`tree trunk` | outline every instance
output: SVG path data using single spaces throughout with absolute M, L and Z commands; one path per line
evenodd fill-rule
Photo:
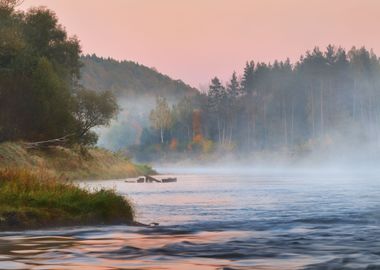
M 221 143 L 221 131 L 220 124 L 219 115 L 217 118 L 218 133 L 218 141 L 220 145 Z
M 188 142 L 192 141 L 191 140 L 190 132 L 190 128 L 188 124 L 187 126 L 187 132 Z
M 357 109 L 356 106 L 357 108 L 356 101 L 356 94 L 357 82 L 355 78 L 354 80 L 354 84 L 352 101 L 352 115 L 354 122 L 356 119 L 356 113 Z
M 267 105 L 265 100 L 264 98 L 263 105 L 264 113 L 263 111 L 264 116 L 263 114 L 264 120 L 264 129 L 263 144 L 263 148 L 266 148 L 267 142 L 267 135 L 269 132 L 268 133 L 267 118 Z
M 286 149 L 288 146 L 288 129 L 287 118 L 287 114 L 286 109 L 285 102 L 284 99 L 282 103 L 283 113 L 283 117 L 284 133 L 284 142 Z
M 311 89 L 311 110 L 312 126 L 312 137 L 315 138 L 315 121 L 314 104 L 314 92 L 312 86 Z
M 323 88 L 324 86 L 323 81 L 320 81 L 320 132 L 323 137 L 324 133 L 324 111 Z
M 294 143 L 294 100 L 292 100 L 291 115 L 291 140 L 290 138 L 291 142 L 291 145 L 295 144 Z

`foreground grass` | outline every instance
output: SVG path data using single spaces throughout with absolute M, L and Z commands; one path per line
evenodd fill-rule
M 91 179 L 110 179 L 134 177 L 147 174 L 154 174 L 154 171 L 149 166 L 136 164 L 121 155 L 99 148 L 87 148 L 84 153 L 81 148 L 75 148 L 53 147 L 48 149 L 38 150 L 27 150 L 22 143 L 7 142 L 0 144 L 0 168 L 17 167 L 35 171 L 44 170 L 62 179 L 80 180 Z
M 124 197 L 117 195 L 113 190 L 99 190 L 91 192 L 87 190 L 81 189 L 75 185 L 70 183 L 64 183 L 60 180 L 49 176 L 45 173 L 32 173 L 26 170 L 14 169 L 2 169 L 0 172 L 0 230 L 35 229 L 46 227 L 80 225 L 121 224 L 132 224 L 134 215 L 133 209 L 130 203 Z

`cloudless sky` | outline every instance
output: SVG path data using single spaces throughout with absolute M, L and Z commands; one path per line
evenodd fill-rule
M 240 74 L 247 60 L 263 61 L 267 62 L 288 57 L 293 61 L 297 61 L 301 54 L 315 46 L 326 47 L 329 43 L 349 48 L 364 45 L 368 48 L 373 48 L 375 52 L 380 53 L 380 0 L 106 0 L 26 0 L 21 7 L 25 9 L 34 6 L 46 6 L 56 12 L 60 21 L 71 35 L 77 35 L 81 41 L 84 53 L 95 53 L 100 56 L 131 60 L 152 67 L 176 79 L 181 79 L 196 87 L 207 84 L 213 75 L 227 80 L 234 69 Z

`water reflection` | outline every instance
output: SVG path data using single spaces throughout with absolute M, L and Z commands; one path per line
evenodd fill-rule
M 164 229 L 165 233 L 151 229 L 133 232 L 126 228 L 118 227 L 108 227 L 106 231 L 105 228 L 83 230 L 67 232 L 63 230 L 48 233 L 53 235 L 62 234 L 72 234 L 72 237 L 58 236 L 38 237 L 26 234 L 22 237 L 9 235 L 2 237 L 0 253 L 4 254 L 0 258 L 1 269 L 145 269 L 222 269 L 226 267 L 235 265 L 232 269 L 275 269 L 274 265 L 278 264 L 275 259 L 258 261 L 248 259 L 253 255 L 249 251 L 249 243 L 247 239 L 254 237 L 263 237 L 266 233 L 257 233 L 238 231 L 195 232 Z M 297 262 L 289 260 L 281 262 L 283 269 L 292 269 L 296 266 L 302 265 L 298 257 Z
M 136 228 L 120 226 L 73 228 L 45 231 L 15 232 L 2 233 L 0 240 L 0 269 L 171 269 L 380 269 L 380 182 L 378 178 L 361 177 L 327 177 L 321 178 L 300 176 L 294 177 L 264 176 L 247 177 L 221 176 L 187 176 L 178 176 L 181 182 L 166 184 L 130 184 L 120 181 L 86 183 L 86 185 L 112 187 L 133 199 L 138 207 L 138 220 L 145 222 L 159 222 L 161 226 L 152 228 Z

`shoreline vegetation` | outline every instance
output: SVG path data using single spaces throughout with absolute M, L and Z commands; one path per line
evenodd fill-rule
M 0 144 L 0 231 L 37 229 L 67 226 L 103 225 L 126 225 L 141 226 L 145 225 L 134 221 L 134 211 L 133 206 L 129 200 L 123 196 L 116 194 L 115 190 L 97 189 L 89 190 L 80 188 L 71 181 L 81 179 L 111 179 L 133 177 L 140 175 L 155 173 L 153 169 L 146 165 L 138 165 L 115 153 L 99 148 L 73 148 L 53 147 L 41 150 L 28 149 L 21 143 L 8 142 Z
M 77 147 L 67 148 L 58 146 L 45 149 L 27 149 L 22 142 L 8 142 L 4 143 L 0 143 L 0 169 L 15 168 L 20 168 L 32 171 L 43 171 L 52 176 L 64 180 L 120 179 L 142 175 L 156 173 L 150 166 L 142 164 L 136 164 L 127 158 L 120 154 L 114 153 L 105 149 L 94 147 Z
M 125 197 L 118 195 L 112 190 L 99 189 L 90 191 L 78 187 L 72 183 L 62 181 L 43 172 L 31 172 L 27 170 L 19 169 L 0 169 L 0 231 L 36 229 L 51 227 L 90 225 L 137 225 L 134 221 L 134 212 L 132 204 Z
M 69 36 L 53 11 L 43 7 L 32 8 L 26 11 L 17 9 L 22 0 L 0 0 L 0 183 L 0 230 L 29 229 L 74 225 L 127 224 L 139 225 L 133 222 L 133 208 L 129 201 L 110 190 L 84 190 L 68 181 L 72 180 L 124 178 L 155 173 L 149 166 L 136 164 L 122 155 L 96 147 L 98 135 L 93 129 L 108 126 L 116 118 L 120 111 L 118 101 L 111 90 L 99 91 L 85 88 L 80 82 L 82 62 L 81 58 L 82 52 L 79 39 L 74 36 Z

